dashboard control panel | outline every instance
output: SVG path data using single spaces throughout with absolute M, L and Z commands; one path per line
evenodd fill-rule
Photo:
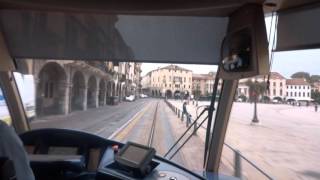
M 43 179 L 50 180 L 59 179 L 82 180 L 86 179 L 90 180 L 125 179 L 133 180 L 142 179 L 150 180 L 157 179 L 177 180 L 200 179 L 207 179 L 207 177 L 203 177 L 187 169 L 159 156 L 155 155 L 155 150 L 151 148 L 132 143 L 125 145 L 121 143 L 88 133 L 73 130 L 59 129 L 38 129 L 21 134 L 20 137 L 29 155 L 31 166 L 37 179 Z M 221 178 L 219 175 L 219 179 L 234 179 L 232 178 Z M 141 174 L 142 170 L 148 173 Z M 139 170 L 137 174 L 135 170 Z

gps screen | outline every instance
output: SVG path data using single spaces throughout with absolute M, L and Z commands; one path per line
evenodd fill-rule
M 148 150 L 146 149 L 135 146 L 131 146 L 133 145 L 130 146 L 122 153 L 121 158 L 122 158 L 128 161 L 132 162 L 136 164 L 140 164 L 144 159 L 147 155 L 148 154 Z

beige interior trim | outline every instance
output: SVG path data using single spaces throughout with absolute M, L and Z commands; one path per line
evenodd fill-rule
M 0 71 L 11 71 L 15 70 L 15 66 L 13 60 L 10 55 L 7 47 L 5 41 L 2 31 L 0 29 Z

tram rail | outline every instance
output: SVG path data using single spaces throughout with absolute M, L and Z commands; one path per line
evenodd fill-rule
M 150 131 L 144 133 L 148 134 L 147 138 L 135 139 L 133 141 L 137 140 L 139 144 L 143 144 L 152 148 L 155 137 L 156 126 L 158 118 L 158 109 L 160 101 L 160 100 L 154 103 L 157 103 L 154 105 L 150 105 L 150 104 L 146 107 L 142 109 L 138 112 L 128 121 L 115 132 L 110 136 L 107 138 L 112 139 L 117 139 L 115 140 L 123 141 L 129 137 L 136 132 L 138 123 L 145 123 L 146 128 L 144 129 L 150 129 Z M 143 116 L 149 111 L 153 111 L 153 114 L 149 116 L 153 118 L 151 119 L 142 119 L 147 117 Z M 151 123 L 147 123 L 150 122 L 151 120 Z M 138 141 L 141 140 L 143 141 Z
M 153 118 L 151 127 L 149 137 L 148 139 L 148 143 L 147 143 L 149 147 L 152 147 L 154 136 L 155 129 L 156 125 L 157 119 L 158 116 L 157 116 L 159 104 L 159 101 L 158 101 L 156 106 Z

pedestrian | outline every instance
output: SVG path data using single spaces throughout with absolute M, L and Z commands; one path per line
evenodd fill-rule
M 315 112 L 317 112 L 318 108 L 317 102 L 315 105 Z
M 187 107 L 186 109 L 187 103 L 185 102 L 184 101 L 183 106 L 182 111 L 183 109 L 182 114 L 182 122 L 184 118 L 184 115 L 188 116 Z

